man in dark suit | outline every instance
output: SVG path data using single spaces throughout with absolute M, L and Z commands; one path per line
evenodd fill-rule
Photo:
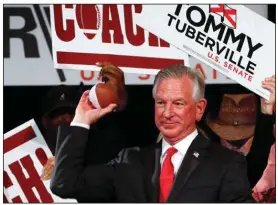
M 63 198 L 72 198 L 81 197 L 86 201 L 114 198 L 119 202 L 177 202 L 181 203 L 188 202 L 253 202 L 250 188 L 246 173 L 246 165 L 245 158 L 237 153 L 210 142 L 199 133 L 196 128 L 196 122 L 200 121 L 204 112 L 207 102 L 204 98 L 205 84 L 201 74 L 197 71 L 181 65 L 175 65 L 161 70 L 157 75 L 154 83 L 153 94 L 155 101 L 155 122 L 163 137 L 162 142 L 150 146 L 129 148 L 121 151 L 118 157 L 106 164 L 92 166 L 84 165 L 84 152 L 88 138 L 88 132 L 89 126 L 108 113 L 113 111 L 116 105 L 112 104 L 102 109 L 93 109 L 88 99 L 88 91 L 84 92 L 77 107 L 75 116 L 71 124 L 70 134 L 66 137 L 59 136 L 57 157 L 51 184 L 51 189 L 53 193 Z

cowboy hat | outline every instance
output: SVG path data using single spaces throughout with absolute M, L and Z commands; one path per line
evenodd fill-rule
M 225 94 L 222 99 L 219 111 L 216 116 L 209 112 L 205 120 L 209 128 L 217 134 L 221 138 L 225 140 L 239 140 L 248 138 L 254 135 L 256 119 L 257 111 L 257 106 L 258 102 L 254 94 Z

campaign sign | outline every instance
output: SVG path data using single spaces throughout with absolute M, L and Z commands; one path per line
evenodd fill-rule
M 42 181 L 40 177 L 43 167 L 46 163 L 48 158 L 52 156 L 52 155 L 37 126 L 34 120 L 31 120 L 4 134 L 3 148 L 4 160 L 4 171 L 3 175 L 4 191 L 3 201 L 11 203 L 44 203 L 67 202 L 76 202 L 76 200 L 68 200 L 62 199 L 52 193 L 50 189 L 50 180 Z
M 103 5 L 87 4 L 84 5 L 80 4 L 76 5 L 70 4 L 63 5 L 57 4 L 51 6 L 52 43 L 54 66 L 55 68 L 99 71 L 101 69 L 95 66 L 96 62 L 109 61 L 118 66 L 126 73 L 149 74 L 156 74 L 161 69 L 174 64 L 183 64 L 188 65 L 188 55 L 172 46 L 168 43 L 153 34 L 146 31 L 135 23 L 133 19 L 137 16 L 141 15 L 143 5 L 138 4 L 112 5 L 107 4 Z
M 193 56 L 198 59 L 261 96 L 268 99 L 270 95 L 269 91 L 261 88 L 261 83 L 266 77 L 270 77 L 275 74 L 275 25 L 266 19 L 247 8 L 241 5 L 228 5 L 224 4 L 210 5 L 180 5 L 144 5 L 141 14 L 135 16 L 135 22 L 148 31 L 153 33 L 183 51 Z
M 4 68 L 4 86 L 35 86 L 39 85 L 48 86 L 63 84 L 68 85 L 78 85 L 82 82 L 86 85 L 95 85 L 98 81 L 98 71 L 85 70 L 57 69 L 53 68 L 51 32 L 50 19 L 50 6 L 41 4 L 5 4 L 3 8 L 3 46 Z M 202 62 L 196 62 L 195 58 L 189 55 L 189 62 L 183 62 L 193 68 L 201 69 L 206 79 L 206 84 L 216 84 L 237 83 L 227 78 L 217 71 L 213 70 Z M 125 83 L 128 85 L 149 84 L 153 84 L 154 79 L 154 75 L 146 74 L 139 74 L 125 73 Z M 261 5 L 248 4 L 247 7 L 267 18 L 268 14 L 267 9 L 268 5 Z M 150 35 L 150 41 L 152 45 L 164 45 L 162 40 Z M 125 27 L 125 21 L 121 21 L 121 29 Z M 123 36 L 126 36 L 125 29 L 122 29 Z M 111 41 L 111 46 L 118 43 Z M 145 31 L 145 39 L 149 34 Z M 120 4 L 117 8 L 123 7 Z M 94 37 L 93 41 L 98 40 Z M 140 13 L 135 14 L 140 16 Z M 132 21 L 135 24 L 134 18 Z

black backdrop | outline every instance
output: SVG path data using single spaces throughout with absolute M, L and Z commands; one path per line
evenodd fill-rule
M 42 103 L 45 94 L 50 90 L 51 86 L 4 86 L 4 133 L 29 120 L 34 118 L 40 127 L 40 120 L 43 112 Z M 137 86 L 133 85 L 134 86 L 127 86 L 129 98 L 128 99 L 128 105 L 125 112 L 128 119 L 133 119 L 129 122 L 140 124 L 141 133 L 147 133 L 139 139 L 134 139 L 134 141 L 143 143 L 152 139 L 145 139 L 151 136 L 155 137 L 158 133 L 154 123 L 154 110 L 152 94 L 152 85 Z M 206 97 L 208 101 L 208 105 L 206 111 L 206 113 L 213 110 L 217 110 L 220 104 L 223 93 L 246 93 L 250 92 L 239 84 L 219 84 L 215 85 L 206 85 Z M 84 86 L 81 90 L 90 89 L 91 86 Z M 72 86 L 77 89 L 78 89 L 78 86 Z M 128 124 L 125 129 L 129 129 Z M 134 132 L 130 129 L 130 133 Z

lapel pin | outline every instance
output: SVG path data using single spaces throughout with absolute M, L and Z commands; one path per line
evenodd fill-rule
M 193 154 L 197 159 L 199 157 L 199 153 L 198 152 L 194 152 Z

